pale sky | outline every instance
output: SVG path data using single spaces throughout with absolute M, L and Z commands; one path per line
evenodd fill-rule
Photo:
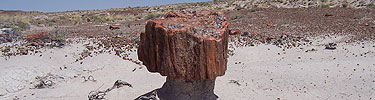
M 73 10 L 87 10 L 98 9 L 119 8 L 125 8 L 129 6 L 133 7 L 138 6 L 151 6 L 169 4 L 177 3 L 190 2 L 199 2 L 212 1 L 210 0 L 1 0 L 0 3 L 0 9 L 5 10 L 16 10 L 31 11 L 52 12 L 68 11 Z

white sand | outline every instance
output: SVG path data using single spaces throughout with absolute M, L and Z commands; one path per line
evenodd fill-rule
M 217 78 L 216 82 L 215 91 L 220 100 L 278 100 L 302 100 L 337 99 L 342 100 L 365 99 L 363 100 L 375 99 L 375 42 L 369 42 L 353 43 L 347 44 L 339 42 L 337 50 L 325 50 L 322 44 L 335 41 L 340 41 L 344 38 L 337 39 L 315 39 L 314 46 L 306 46 L 283 50 L 273 45 L 260 45 L 253 47 L 236 48 L 235 55 L 229 57 L 228 62 L 228 68 L 225 75 Z M 29 56 L 22 56 L 12 57 L 8 60 L 0 59 L 0 99 L 11 100 L 17 96 L 20 100 L 85 100 L 90 91 L 97 90 L 104 90 L 111 87 L 116 80 L 123 80 L 133 85 L 133 88 L 128 87 L 124 87 L 112 90 L 105 96 L 107 100 L 132 100 L 139 96 L 158 88 L 163 85 L 165 78 L 156 73 L 149 73 L 145 67 L 141 68 L 132 62 L 123 60 L 113 54 L 102 54 L 86 58 L 81 65 L 79 62 L 74 62 L 78 55 L 82 50 L 82 44 L 76 44 L 63 48 L 46 49 L 40 58 L 39 54 Z M 52 80 L 56 83 L 51 88 L 37 89 L 28 89 L 34 86 L 30 82 L 36 81 L 34 77 L 46 75 L 50 73 L 58 78 Z M 88 81 L 85 82 L 82 76 L 86 76 L 93 75 L 96 82 Z M 228 82 L 231 80 L 238 81 L 239 85 Z M 132 58 L 136 59 L 136 52 L 132 52 Z M 313 48 L 318 51 L 304 52 Z M 136 68 L 134 72 L 131 71 Z

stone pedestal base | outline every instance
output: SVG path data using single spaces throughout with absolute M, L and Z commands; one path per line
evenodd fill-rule
M 161 100 L 215 100 L 218 98 L 214 93 L 215 79 L 213 80 L 205 80 L 187 81 L 183 80 L 169 77 L 167 77 L 166 81 L 163 86 L 163 87 L 158 90 L 158 95 L 160 99 Z

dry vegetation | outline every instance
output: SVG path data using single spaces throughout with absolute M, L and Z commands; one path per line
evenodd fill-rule
M 241 35 L 232 37 L 232 41 L 237 40 L 241 40 L 237 45 L 252 46 L 255 44 L 262 43 L 273 44 L 288 48 L 300 45 L 308 44 L 307 36 L 314 36 L 335 34 L 352 36 L 354 40 L 373 39 L 375 30 L 374 13 L 375 4 L 372 2 L 343 0 L 345 1 L 333 0 L 320 0 L 316 1 L 306 0 L 301 0 L 292 2 L 291 0 L 256 0 L 252 1 L 232 0 L 215 0 L 208 2 L 186 3 L 148 7 L 137 7 L 119 8 L 100 10 L 80 10 L 74 11 L 46 13 L 38 12 L 10 11 L 0 11 L 0 24 L 1 28 L 13 28 L 13 37 L 6 37 L 8 41 L 3 38 L 2 42 L 26 41 L 18 45 L 7 45 L 0 48 L 3 52 L 3 56 L 32 54 L 37 52 L 39 48 L 48 47 L 62 47 L 67 44 L 72 43 L 73 38 L 83 38 L 94 39 L 100 43 L 105 43 L 103 47 L 118 48 L 113 51 L 118 52 L 122 47 L 116 44 L 132 44 L 131 48 L 136 47 L 139 37 L 139 33 L 144 32 L 144 26 L 147 20 L 160 17 L 165 13 L 172 10 L 199 10 L 203 9 L 216 10 L 222 10 L 226 12 L 231 22 L 230 29 L 239 29 L 242 31 Z M 94 46 L 98 47 L 102 44 L 90 44 Z M 26 48 L 34 48 L 32 49 L 22 50 Z M 122 58 L 124 55 L 117 54 Z M 123 41 L 112 41 L 119 39 Z M 13 50 L 12 48 L 18 48 Z M 33 51 L 32 53 L 27 51 Z

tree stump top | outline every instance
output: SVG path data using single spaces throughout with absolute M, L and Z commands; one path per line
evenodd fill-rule
M 198 11 L 200 12 L 192 11 L 183 11 L 177 12 L 171 11 L 164 15 L 164 17 L 165 18 L 152 20 L 153 21 L 162 23 L 162 26 L 166 28 L 168 30 L 176 30 L 174 31 L 182 30 L 186 30 L 198 37 L 204 39 L 204 38 L 213 37 L 217 40 L 221 39 L 220 34 L 220 33 L 224 33 L 225 30 L 223 30 L 225 26 L 227 26 L 228 22 L 226 18 L 223 13 L 224 12 L 218 11 L 211 11 L 205 10 L 203 11 Z

